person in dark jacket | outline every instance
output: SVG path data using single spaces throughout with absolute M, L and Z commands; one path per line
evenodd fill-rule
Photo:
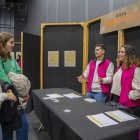
M 10 89 L 9 91 L 8 89 L 7 93 L 2 93 L 1 86 L 0 89 L 0 109 L 1 107 L 2 102 L 7 101 L 5 100 L 9 100 L 16 101 L 16 98 Z M 2 136 L 1 125 L 0 128 L 0 140 L 2 140 Z

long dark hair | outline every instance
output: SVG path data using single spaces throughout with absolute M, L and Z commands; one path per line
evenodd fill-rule
M 6 43 L 7 43 L 9 39 L 13 38 L 13 37 L 10 33 L 6 32 L 2 32 L 0 33 L 1 43 L 4 45 L 0 45 L 0 54 L 1 58 L 5 61 L 5 60 L 10 59 L 12 58 L 10 54 L 10 51 L 9 53 L 6 47 Z

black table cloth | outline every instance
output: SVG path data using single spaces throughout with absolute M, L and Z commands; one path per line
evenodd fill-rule
M 90 103 L 83 100 L 87 97 L 83 96 L 75 99 L 70 99 L 66 97 L 60 98 L 57 99 L 61 102 L 55 102 L 49 99 L 45 100 L 42 98 L 47 96 L 45 95 L 54 93 L 63 94 L 71 93 L 80 94 L 70 89 L 60 88 L 50 88 L 52 89 L 34 90 L 32 92 L 34 111 L 43 125 L 47 130 L 48 134 L 51 136 L 52 140 L 138 140 L 138 133 L 140 126 L 140 121 L 139 117 L 134 120 L 123 122 L 119 122 L 119 124 L 111 126 L 104 127 L 100 127 L 95 124 L 89 120 L 86 116 L 89 115 L 94 115 L 99 113 L 103 113 L 107 111 L 110 111 L 117 110 L 117 108 L 101 103 L 95 102 L 97 103 Z M 66 109 L 68 109 L 72 111 L 67 113 L 63 111 Z

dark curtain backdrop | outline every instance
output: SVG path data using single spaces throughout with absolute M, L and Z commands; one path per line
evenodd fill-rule
M 24 32 L 23 35 L 23 74 L 27 76 L 31 82 L 32 88 L 33 89 L 39 89 L 40 87 L 40 36 L 35 35 L 27 33 Z
M 77 78 L 82 72 L 83 56 L 83 29 L 81 25 L 63 25 L 59 26 L 55 25 L 57 26 L 47 26 L 44 31 L 44 37 L 43 56 L 43 79 L 44 77 L 43 83 L 43 87 L 46 88 L 61 88 L 65 87 L 70 88 L 79 92 L 81 92 L 82 87 L 80 83 L 78 83 Z M 64 51 L 75 51 L 76 53 L 76 67 L 65 67 L 64 64 Z M 48 67 L 48 51 L 59 51 L 59 67 Z
M 107 50 L 106 53 L 106 58 L 110 59 L 114 64 L 116 68 L 116 59 L 117 55 L 118 41 L 118 33 L 116 32 L 104 34 L 102 34 L 104 35 L 100 34 L 100 22 L 95 22 L 97 23 L 93 23 L 89 24 L 89 52 L 88 50 L 89 54 L 88 60 L 91 61 L 89 60 L 94 59 L 94 53 L 95 45 L 98 44 L 103 44 L 105 45 Z
M 126 29 L 125 32 L 125 43 L 128 44 L 133 45 L 136 49 L 138 57 L 140 58 L 140 27 L 133 27 L 135 28 Z

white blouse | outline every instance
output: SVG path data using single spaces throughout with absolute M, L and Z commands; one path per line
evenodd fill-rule
M 132 90 L 130 91 L 128 97 L 129 95 L 129 99 L 136 100 L 136 99 L 140 99 L 140 69 L 138 66 L 135 70 L 134 75 L 132 82 Z M 112 93 L 116 95 L 120 96 L 121 88 L 121 78 L 122 72 L 121 68 L 114 74 L 113 78 L 113 82 L 111 92 Z
M 0 85 L 0 109 L 1 107 L 2 102 L 6 100 L 8 97 L 6 94 L 2 93 L 2 90 Z
M 92 82 L 91 89 L 92 92 L 101 92 L 102 91 L 100 85 L 100 84 L 101 83 L 97 82 L 98 78 L 98 67 L 101 62 L 102 61 L 98 61 L 97 59 L 96 64 L 96 65 L 94 73 L 94 78 Z M 106 84 L 110 84 L 112 81 L 112 79 L 114 71 L 114 66 L 112 62 L 111 61 L 107 69 L 106 73 L 106 77 L 104 79 L 103 77 L 103 82 L 102 83 Z M 89 73 L 89 68 L 90 70 L 89 66 L 90 68 L 89 64 L 88 64 L 84 73 L 84 76 L 87 80 Z

